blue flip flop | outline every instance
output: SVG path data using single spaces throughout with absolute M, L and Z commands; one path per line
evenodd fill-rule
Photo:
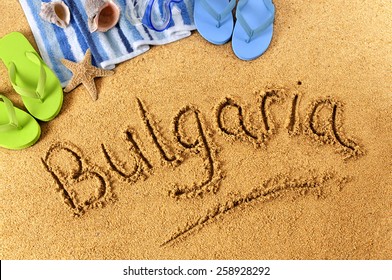
M 236 13 L 237 21 L 233 31 L 232 42 L 232 48 L 237 57 L 243 60 L 252 60 L 262 55 L 267 49 L 271 43 L 273 32 L 273 25 L 275 14 L 275 7 L 271 0 L 240 0 L 237 7 Z
M 208 41 L 214 44 L 219 45 L 223 44 L 229 41 L 232 35 L 234 23 L 233 18 L 232 11 L 236 4 L 236 0 L 195 0 L 194 15 L 195 24 L 197 29 L 202 36 Z

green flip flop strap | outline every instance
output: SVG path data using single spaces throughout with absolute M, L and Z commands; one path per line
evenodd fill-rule
M 2 95 L 0 95 L 0 99 L 4 102 L 7 113 L 9 119 L 9 123 L 7 124 L 0 125 L 0 132 L 6 132 L 12 130 L 18 129 L 20 128 L 19 125 L 16 115 L 14 107 L 12 103 L 9 99 Z
M 9 75 L 13 88 L 22 96 L 41 100 L 42 102 L 43 96 L 44 98 L 46 79 L 46 73 L 44 67 L 44 66 L 41 60 L 35 52 L 26 52 L 26 57 L 33 62 L 40 66 L 40 72 L 36 89 L 34 90 L 28 88 L 22 87 L 16 84 L 16 72 L 17 72 L 15 64 L 12 61 L 10 64 L 9 71 Z

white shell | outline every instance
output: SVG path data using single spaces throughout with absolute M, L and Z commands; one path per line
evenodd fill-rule
M 68 6 L 62 1 L 54 1 L 56 2 L 52 2 L 46 3 L 42 2 L 40 15 L 42 19 L 48 22 L 55 24 L 60 27 L 64 28 L 68 26 L 70 22 L 70 14 Z
M 115 26 L 119 20 L 120 16 L 120 10 L 118 6 L 114 2 L 110 0 L 86 0 L 85 4 L 85 8 L 88 18 L 88 26 L 91 33 L 96 31 L 105 32 Z

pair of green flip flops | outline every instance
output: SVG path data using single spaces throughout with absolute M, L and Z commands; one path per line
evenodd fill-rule
M 61 109 L 63 101 L 63 91 L 60 81 L 50 68 L 46 65 L 38 54 L 29 42 L 21 33 L 13 32 L 0 39 L 0 58 L 8 69 L 9 77 L 14 90 L 20 95 L 25 106 L 30 114 L 13 106 L 12 102 L 3 95 L 0 94 L 0 147 L 13 150 L 17 150 L 27 148 L 37 142 L 41 133 L 40 127 L 36 120 L 49 121 L 56 117 Z

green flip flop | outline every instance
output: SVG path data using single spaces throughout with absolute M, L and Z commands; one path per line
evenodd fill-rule
M 43 121 L 49 121 L 57 116 L 61 109 L 63 101 L 63 92 L 61 84 L 58 78 L 48 66 L 44 62 L 26 38 L 21 33 L 13 32 L 0 39 L 0 58 L 4 63 L 8 69 L 10 79 L 13 87 L 16 92 L 21 95 L 25 106 L 32 116 Z
M 19 109 L 14 107 L 12 103 L 9 99 L 2 95 L 0 95 L 0 147 L 13 150 L 18 150 L 26 148 L 31 146 L 37 142 L 40 136 L 41 132 L 40 126 L 37 122 L 32 116 L 25 112 Z

